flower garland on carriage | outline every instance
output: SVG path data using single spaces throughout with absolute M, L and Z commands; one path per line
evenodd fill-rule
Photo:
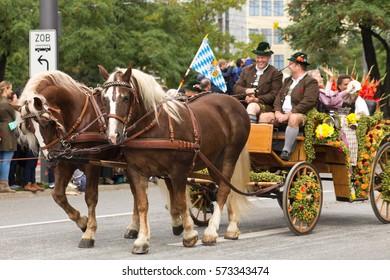
M 354 80 L 350 82 L 355 89 L 352 94 L 360 96 L 365 100 L 375 101 L 377 105 L 375 112 L 373 116 L 351 113 L 343 108 L 338 111 L 330 114 L 318 112 L 315 108 L 308 113 L 307 123 L 305 127 L 305 141 L 304 145 L 307 156 L 307 161 L 311 162 L 316 158 L 315 148 L 315 144 L 324 144 L 335 148 L 345 155 L 346 163 L 346 167 L 349 171 L 350 187 L 350 202 L 368 198 L 373 163 L 377 152 L 381 145 L 390 134 L 390 120 L 383 120 L 383 113 L 379 109 L 379 102 L 386 97 L 379 98 L 375 98 L 378 86 L 383 79 L 377 80 L 370 79 L 369 72 L 367 76 L 363 77 L 361 84 Z M 390 167 L 385 167 L 382 171 L 382 182 L 381 186 L 383 199 L 390 203 Z M 345 129 L 351 129 L 356 134 L 357 148 L 351 165 L 351 150 L 345 138 Z

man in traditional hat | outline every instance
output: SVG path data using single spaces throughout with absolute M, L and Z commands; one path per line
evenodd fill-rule
M 202 87 L 199 81 L 190 81 L 186 87 L 185 90 L 185 96 L 190 97 L 198 94 L 203 91 L 202 88 Z
M 282 82 L 283 74 L 276 68 L 270 64 L 271 57 L 274 52 L 270 49 L 269 43 L 265 42 L 259 42 L 257 49 L 252 51 L 256 56 L 256 63 L 243 68 L 242 72 L 238 80 L 233 89 L 235 95 L 239 94 L 243 96 L 247 104 L 247 111 L 252 123 L 256 123 L 260 115 L 260 122 L 269 122 L 272 120 L 263 118 L 260 114 L 261 112 L 270 112 L 273 108 L 273 103 L 276 95 L 282 86 Z
M 286 79 L 276 97 L 274 103 L 274 113 L 266 113 L 268 118 L 274 119 L 274 125 L 283 124 L 283 123 L 287 124 L 285 135 L 285 142 L 280 157 L 287 162 L 289 160 L 289 156 L 293 150 L 294 145 L 299 132 L 299 127 L 304 125 L 306 118 L 306 114 L 308 111 L 316 106 L 319 95 L 319 86 L 317 81 L 309 75 L 307 73 L 308 60 L 306 54 L 302 52 L 297 52 L 288 59 L 290 62 L 288 67 L 292 75 Z

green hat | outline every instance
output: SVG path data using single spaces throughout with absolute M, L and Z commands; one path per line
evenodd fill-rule
M 268 42 L 260 42 L 258 45 L 257 49 L 252 51 L 255 54 L 261 56 L 270 56 L 274 53 L 270 48 L 270 46 Z
M 294 54 L 290 57 L 292 58 L 286 59 L 293 62 L 302 64 L 307 65 L 311 65 L 308 62 L 307 56 L 308 55 L 302 52 L 298 52 Z
M 203 91 L 201 85 L 199 81 L 193 80 L 195 81 L 190 81 L 186 87 L 187 90 L 193 90 L 191 91 L 201 92 Z

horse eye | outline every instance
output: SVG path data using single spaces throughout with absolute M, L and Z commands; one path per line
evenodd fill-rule
M 130 96 L 126 95 L 124 96 L 123 97 L 123 101 L 125 102 L 129 101 L 129 97 Z

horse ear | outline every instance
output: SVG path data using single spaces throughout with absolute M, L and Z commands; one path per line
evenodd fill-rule
M 43 104 L 41 99 L 37 97 L 34 97 L 34 106 L 37 111 L 39 111 L 43 109 Z
M 98 64 L 99 71 L 102 78 L 106 81 L 107 81 L 109 77 L 109 73 L 107 71 L 104 67 L 105 66 L 99 65 Z
M 132 73 L 132 69 L 131 65 L 129 65 L 127 70 L 126 71 L 123 76 L 123 80 L 126 81 L 130 81 L 130 78 Z

